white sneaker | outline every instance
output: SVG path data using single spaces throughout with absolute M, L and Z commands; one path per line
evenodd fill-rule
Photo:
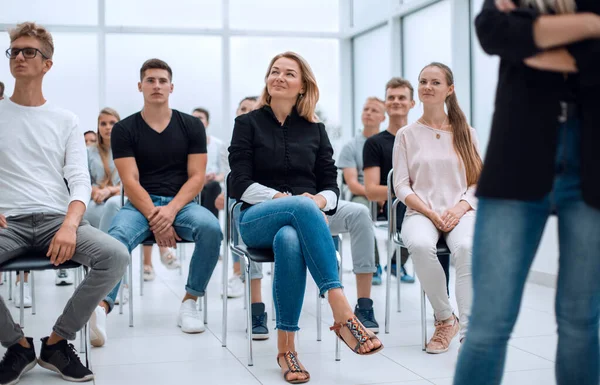
M 26 281 L 23 286 L 24 292 L 24 298 L 23 302 L 24 308 L 31 308 L 32 306 L 31 290 L 29 285 Z M 21 295 L 20 290 L 20 286 L 21 282 L 17 282 L 15 288 L 14 303 L 17 308 L 20 308 L 21 301 L 20 296 Z
M 56 271 L 56 275 L 55 284 L 57 286 L 61 286 L 72 285 L 73 283 L 73 277 L 69 270 L 64 269 L 60 269 Z
M 123 305 L 125 305 L 128 303 L 129 299 L 129 289 L 127 285 L 124 285 L 122 284 L 119 289 L 119 293 L 118 293 L 116 298 L 114 302 L 115 305 L 119 305 L 120 303 L 120 296 L 121 290 L 123 293 Z
M 235 274 L 228 279 L 227 294 L 228 298 L 238 298 L 244 296 L 245 287 L 244 283 L 241 277 Z M 220 294 L 223 295 L 223 293 Z
M 177 325 L 181 328 L 184 333 L 200 333 L 205 331 L 205 328 L 202 315 L 202 312 L 197 309 L 196 301 L 189 299 L 182 303 L 180 308 L 177 320 Z
M 107 338 L 106 329 L 106 322 L 107 314 L 102 306 L 97 306 L 90 318 L 89 324 L 90 328 L 90 341 L 91 345 L 95 347 L 99 347 L 103 346 L 106 342 Z

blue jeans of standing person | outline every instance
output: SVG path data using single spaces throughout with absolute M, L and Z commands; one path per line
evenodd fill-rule
M 298 196 L 270 200 L 253 206 L 241 212 L 239 226 L 241 238 L 248 247 L 261 248 L 273 248 L 275 257 L 273 292 L 276 315 L 276 328 L 283 331 L 295 332 L 299 330 L 298 323 L 303 302 L 306 284 L 306 272 L 308 268 L 322 295 L 329 290 L 342 287 L 339 279 L 335 247 L 328 227 L 322 213 L 314 202 L 310 198 Z
M 517 318 L 526 279 L 549 215 L 556 213 L 558 220 L 560 258 L 555 307 L 558 329 L 558 344 L 556 360 L 557 385 L 599 385 L 599 351 L 600 273 L 600 210 L 591 207 L 582 200 L 580 177 L 580 122 L 575 118 L 561 124 L 556 161 L 556 171 L 552 191 L 543 199 L 536 201 L 520 201 L 483 198 L 479 200 L 473 250 L 473 274 L 474 296 L 470 327 L 460 354 L 454 381 L 454 385 L 493 385 L 501 383 L 505 360 L 507 343 Z
M 195 242 L 195 246 L 190 263 L 186 291 L 190 295 L 202 297 L 218 260 L 220 246 L 222 239 L 222 234 L 218 220 L 209 210 L 192 201 L 182 208 L 176 216 L 173 225 L 176 232 L 182 239 Z M 108 233 L 125 245 L 130 253 L 142 242 L 152 235 L 147 219 L 129 201 L 123 206 L 114 219 Z M 114 306 L 114 302 L 117 296 L 120 283 L 108 294 L 105 300 L 109 306 L 110 311 Z M 174 198 L 150 195 L 155 206 L 165 206 Z

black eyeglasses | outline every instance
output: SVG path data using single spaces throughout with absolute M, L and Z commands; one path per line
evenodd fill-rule
M 27 59 L 32 59 L 36 57 L 38 52 L 39 52 L 42 57 L 46 59 L 50 59 L 47 56 L 42 53 L 39 49 L 30 47 L 27 47 L 23 48 L 10 48 L 5 51 L 7 58 L 12 59 L 16 59 L 20 52 L 21 53 L 22 53 L 24 58 Z

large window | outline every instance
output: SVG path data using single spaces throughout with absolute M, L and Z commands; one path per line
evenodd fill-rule
M 201 106 L 208 109 L 211 114 L 211 122 L 215 125 L 208 129 L 209 133 L 228 141 L 229 137 L 223 134 L 219 128 L 222 119 L 221 54 L 221 37 L 207 36 L 124 34 L 108 34 L 106 41 L 106 95 L 107 105 L 116 109 L 124 117 L 140 110 L 143 105 L 143 95 L 137 90 L 140 79 L 140 69 L 145 60 L 152 58 L 158 58 L 167 62 L 172 69 L 174 90 L 170 98 L 171 107 L 190 114 L 193 108 Z
M 357 27 L 384 20 L 389 17 L 391 11 L 394 4 L 394 0 L 352 0 L 352 25 Z
M 222 13 L 221 0 L 177 0 L 173 1 L 153 0 L 106 0 L 106 24 L 112 26 L 170 27 L 185 28 L 220 28 L 222 24 Z
M 353 41 L 353 78 L 354 90 L 353 95 L 354 129 L 354 133 L 359 132 L 362 128 L 361 115 L 363 106 L 367 97 L 374 96 L 385 99 L 385 85 L 391 76 L 390 35 L 389 27 L 385 26 L 355 37 Z M 383 123 L 382 130 L 386 126 L 386 122 Z
M 339 28 L 339 0 L 307 0 L 297 1 L 265 0 L 229 0 L 229 19 L 230 27 L 234 29 L 294 31 L 323 32 L 337 32 Z
M 83 1 L 79 0 L 30 0 L 26 2 L 21 2 L 10 0 L 2 0 L 0 6 L 0 23 L 15 24 L 26 21 L 35 21 L 40 24 L 85 25 L 95 25 L 98 21 L 98 7 L 97 0 L 87 0 Z
M 416 106 L 409 114 L 409 122 L 415 121 L 422 113 L 422 106 L 418 99 L 417 87 L 419 73 L 426 65 L 432 62 L 441 62 L 449 66 L 452 65 L 452 55 L 451 4 L 450 0 L 443 0 L 407 16 L 403 19 L 403 55 L 404 77 L 409 80 L 415 89 Z
M 340 120 L 339 105 L 339 90 L 340 86 L 339 69 L 339 45 L 336 39 L 281 38 L 234 37 L 231 41 L 231 104 L 230 109 L 232 118 L 241 98 L 252 95 L 259 96 L 264 87 L 264 79 L 267 72 L 269 63 L 274 56 L 285 51 L 293 51 L 298 53 L 306 59 L 315 74 L 320 91 L 320 97 L 318 108 L 322 114 L 321 118 L 326 118 L 329 132 L 333 141 L 339 134 L 339 124 Z M 228 126 L 225 130 L 232 130 Z

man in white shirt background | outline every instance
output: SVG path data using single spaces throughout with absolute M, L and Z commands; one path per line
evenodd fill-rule
M 52 69 L 54 48 L 51 34 L 44 27 L 31 23 L 22 23 L 9 32 L 11 45 L 6 54 L 10 61 L 10 70 L 16 81 L 13 96 L 0 101 L 0 211 L 0 264 L 33 251 L 42 251 L 54 265 L 58 266 L 71 259 L 90 268 L 88 275 L 67 304 L 63 313 L 58 319 L 50 336 L 42 339 L 42 346 L 38 363 L 72 381 L 89 381 L 93 379 L 93 373 L 83 365 L 67 340 L 74 340 L 77 333 L 89 319 L 97 304 L 122 277 L 129 261 L 127 249 L 119 242 L 82 220 L 91 191 L 84 140 L 75 115 L 46 101 L 42 92 L 43 77 Z M 26 338 L 0 296 L 0 341 L 7 350 L 0 364 L 0 383 L 16 383 L 21 376 L 36 365 L 36 356 L 32 338 Z

